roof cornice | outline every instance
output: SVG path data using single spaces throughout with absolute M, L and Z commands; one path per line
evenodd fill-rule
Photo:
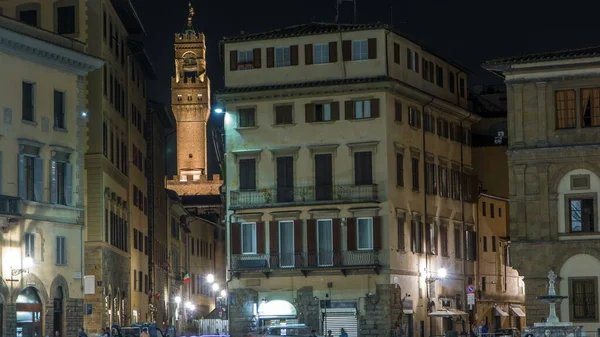
M 21 58 L 26 59 L 33 62 L 42 64 L 68 72 L 83 76 L 90 72 L 99 68 L 105 63 L 104 60 L 67 48 L 4 28 L 0 27 L 0 51 Z

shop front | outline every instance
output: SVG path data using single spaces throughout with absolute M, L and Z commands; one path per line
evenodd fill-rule
M 21 291 L 16 300 L 16 313 L 17 324 L 16 326 L 17 330 L 16 337 L 42 337 L 42 316 L 43 306 L 37 290 L 32 287 L 28 287 Z
M 257 321 L 257 326 L 259 329 L 270 326 L 292 324 L 298 323 L 297 310 L 293 304 L 285 300 L 275 300 L 269 301 L 263 300 L 258 306 L 256 315 Z

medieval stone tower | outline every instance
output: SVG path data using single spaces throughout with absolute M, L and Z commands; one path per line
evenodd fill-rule
M 207 145 L 207 123 L 211 112 L 210 83 L 209 79 L 206 75 L 206 47 L 204 34 L 197 32 L 193 25 L 194 10 L 190 1 L 188 21 L 183 33 L 175 33 L 175 75 L 171 80 L 171 100 L 172 108 L 176 121 L 177 143 L 177 175 L 174 179 L 167 182 L 168 188 L 176 191 L 180 196 L 186 195 L 219 194 L 220 178 L 217 174 L 212 180 L 208 180 Z

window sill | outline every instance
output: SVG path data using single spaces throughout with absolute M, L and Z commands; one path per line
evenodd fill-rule
M 326 121 L 315 121 L 309 123 L 311 124 L 331 124 L 337 121 L 335 120 L 330 120 Z
M 395 123 L 399 125 L 403 125 L 404 123 L 400 120 L 394 120 Z
M 291 123 L 287 124 L 275 124 L 271 125 L 272 127 L 279 128 L 291 127 L 297 125 L 297 123 Z
M 22 123 L 27 124 L 33 126 L 37 126 L 38 124 L 37 122 L 28 120 L 22 119 Z
M 421 127 L 418 127 L 413 125 L 409 123 L 410 128 L 414 130 L 421 130 Z
M 36 206 L 38 205 L 51 207 L 57 209 L 71 210 L 82 211 L 85 209 L 81 208 L 59 204 L 55 204 L 47 202 L 43 202 L 28 200 L 23 199 L 22 201 L 25 205 L 29 205 Z
M 60 128 L 55 126 L 54 128 L 53 126 L 54 131 L 64 133 L 68 133 L 68 130 L 65 128 Z
M 371 121 L 377 119 L 376 117 L 371 117 L 367 118 L 354 118 L 347 121 L 354 122 Z
M 239 127 L 235 128 L 236 131 L 240 131 L 249 130 L 257 129 L 260 127 L 256 126 L 248 126 L 246 127 Z

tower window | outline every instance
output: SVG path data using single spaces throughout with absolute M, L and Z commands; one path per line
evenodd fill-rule
M 189 100 L 187 101 L 192 101 L 192 95 L 188 95 L 187 99 Z
M 177 99 L 178 101 L 182 101 L 182 95 L 177 95 Z
M 202 98 L 202 94 L 198 94 L 197 97 L 198 100 L 200 101 Z

